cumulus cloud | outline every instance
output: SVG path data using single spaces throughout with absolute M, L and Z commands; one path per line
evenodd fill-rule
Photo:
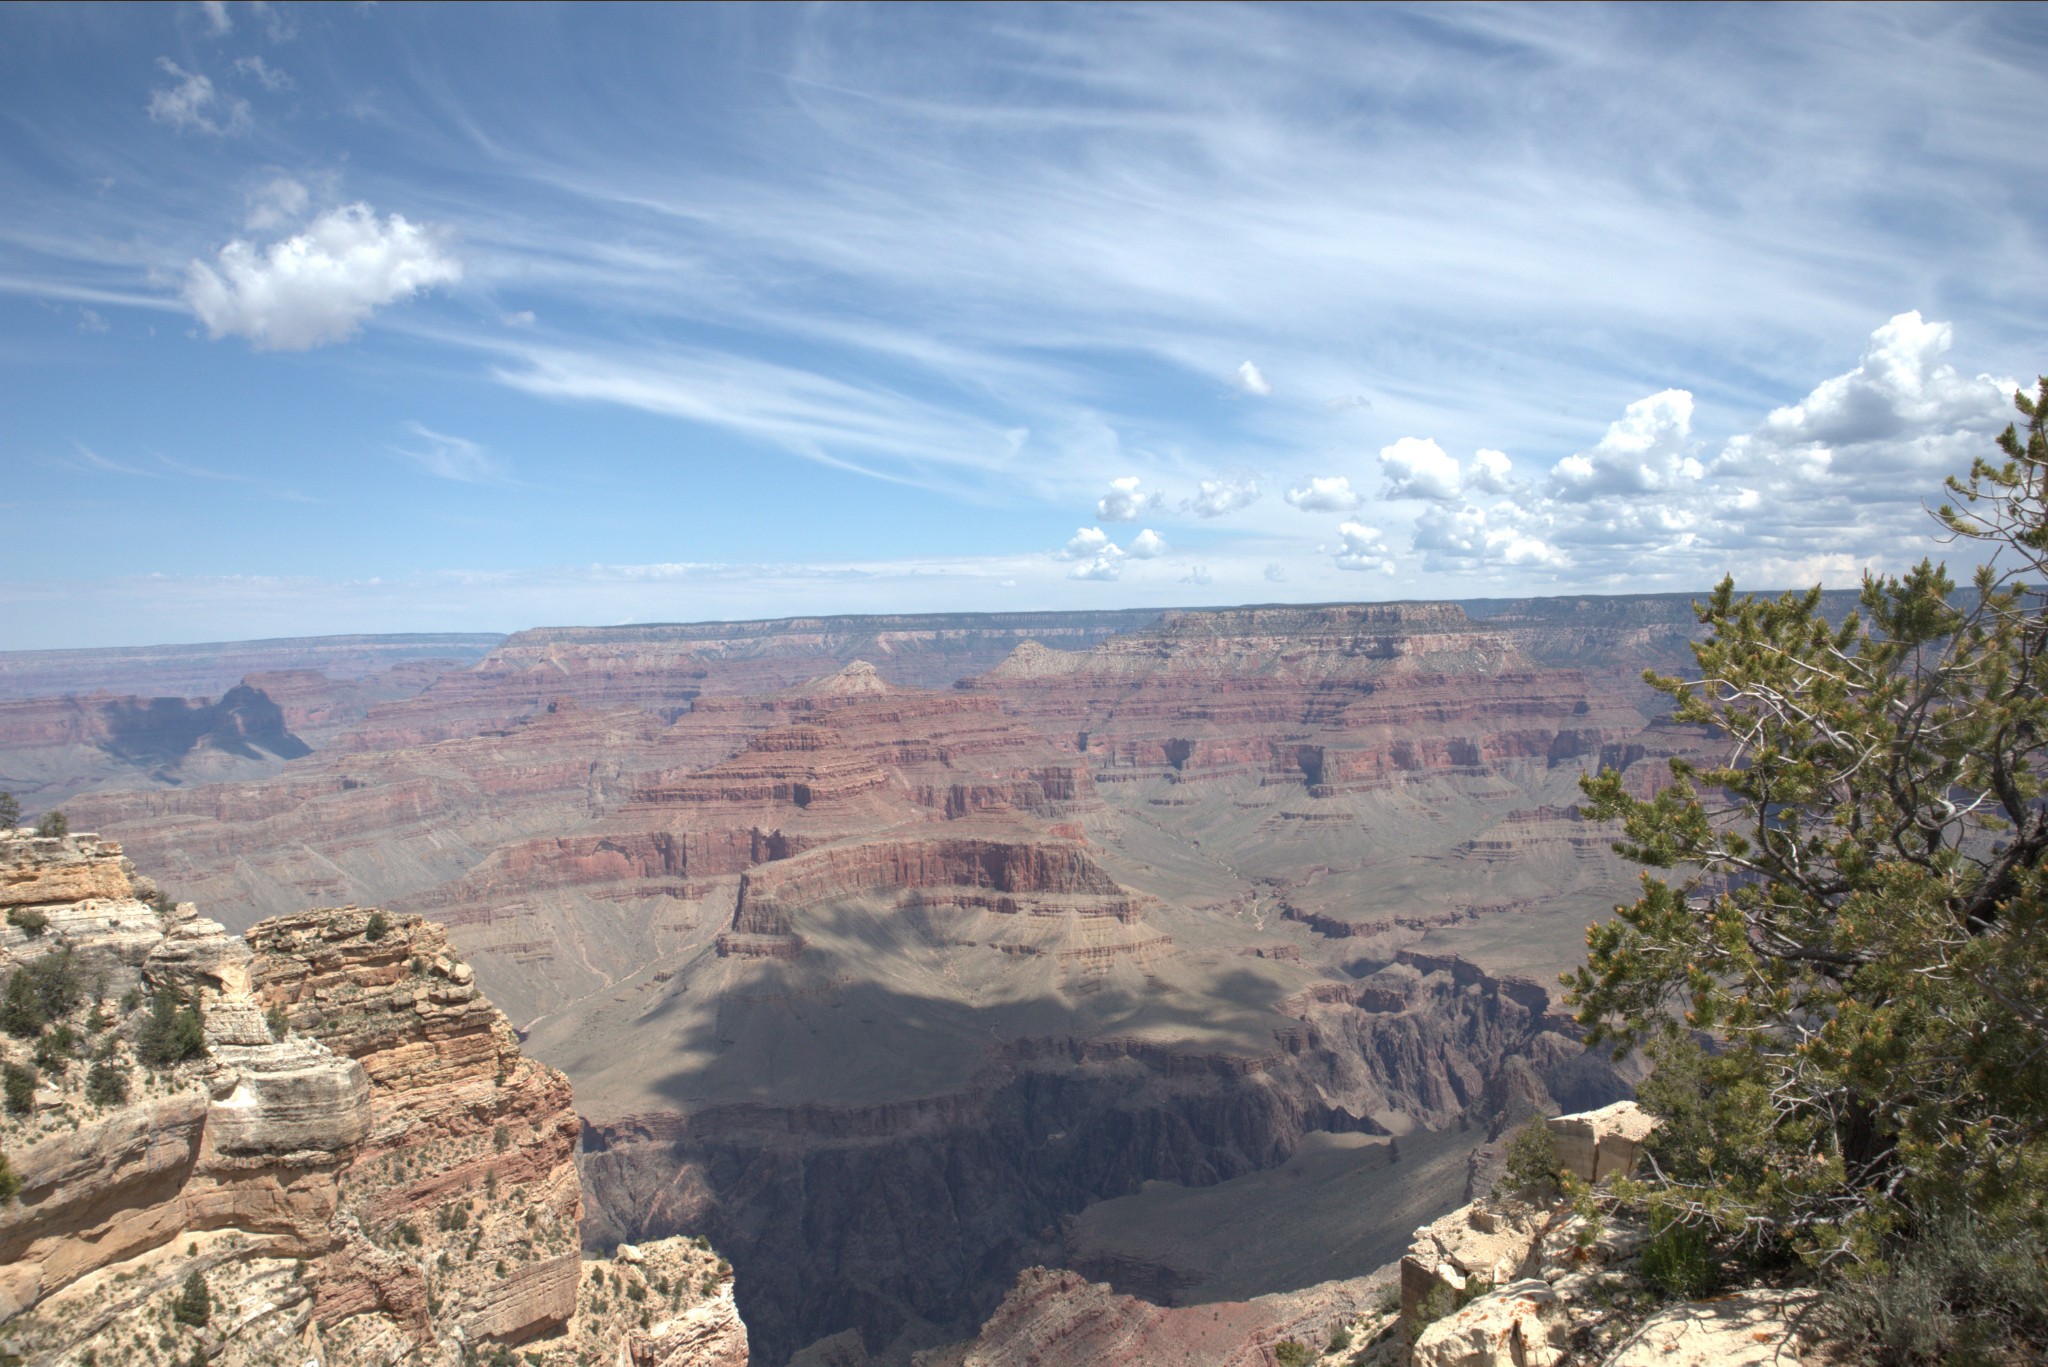
M 1304 512 L 1351 512 L 1361 505 L 1362 497 L 1351 488 L 1347 476 L 1330 477 L 1312 477 L 1306 486 L 1288 491 L 1283 495 L 1286 502 Z
M 1564 497 L 1581 499 L 1603 494 L 1655 493 L 1673 490 L 1699 481 L 1705 473 L 1701 464 L 1688 453 L 1694 397 L 1686 390 L 1668 389 L 1631 403 L 1593 449 L 1563 458 L 1552 470 L 1554 488 Z
M 1149 528 L 1141 531 L 1128 547 L 1128 555 L 1137 559 L 1153 559 L 1165 553 L 1169 548 L 1166 541 Z
M 1057 554 L 1062 559 L 1073 560 L 1093 557 L 1107 548 L 1113 548 L 1107 535 L 1098 527 L 1085 527 L 1078 529 Z
M 1389 549 L 1380 538 L 1381 534 L 1376 528 L 1348 521 L 1340 525 L 1339 532 L 1342 543 L 1335 558 L 1338 569 L 1353 571 L 1379 571 L 1391 574 L 1396 568 Z
M 417 440 L 413 446 L 390 448 L 397 454 L 415 463 L 428 473 L 452 481 L 468 483 L 498 482 L 504 478 L 503 472 L 481 444 L 465 438 L 436 432 L 417 422 L 409 422 L 405 427 Z
M 1247 506 L 1258 499 L 1259 491 L 1255 481 L 1249 478 L 1206 480 L 1200 482 L 1196 496 L 1182 504 L 1185 509 L 1205 518 L 1219 517 Z
M 461 278 L 461 264 L 446 251 L 436 232 L 394 214 L 380 221 L 366 204 L 356 203 L 322 214 L 301 232 L 263 248 L 239 239 L 221 249 L 216 266 L 195 260 L 188 268 L 184 297 L 213 338 L 234 334 L 248 338 L 258 349 L 303 350 L 350 337 L 376 309 Z
M 1510 458 L 1503 452 L 1490 449 L 1480 449 L 1475 454 L 1465 482 L 1468 489 L 1479 493 L 1500 495 L 1509 493 L 1515 485 Z
M 178 129 L 218 135 L 246 133 L 250 126 L 250 109 L 247 101 L 218 92 L 209 78 L 202 73 L 186 71 L 168 58 L 159 58 L 157 65 L 177 83 L 152 90 L 147 109 L 150 118 Z
M 1279 562 L 1270 562 L 1264 567 L 1263 576 L 1267 581 L 1276 583 L 1285 582 L 1288 577 L 1284 568 Z
M 1234 373 L 1233 381 L 1237 388 L 1246 393 L 1261 397 L 1271 396 L 1271 386 L 1257 366 L 1251 360 L 1245 360 Z
M 1076 565 L 1069 572 L 1067 577 L 1076 580 L 1113 581 L 1121 575 L 1125 553 L 1113 544 L 1108 544 L 1091 559 Z
M 1205 567 L 1197 565 L 1191 568 L 1188 573 L 1180 578 L 1179 582 L 1199 587 L 1208 585 L 1213 581 L 1210 571 Z
M 1111 491 L 1098 501 L 1097 517 L 1105 521 L 1135 521 L 1150 509 L 1163 505 L 1164 500 L 1161 494 L 1140 492 L 1141 478 L 1133 476 L 1112 480 Z
M 1380 465 L 1388 480 L 1387 497 L 1438 500 L 1452 500 L 1460 496 L 1462 481 L 1459 463 L 1431 439 L 1403 437 L 1379 453 Z
M 200 0 L 200 8 L 212 31 L 217 35 L 224 35 L 232 29 L 233 23 L 224 0 Z
M 1561 551 L 1548 543 L 1528 524 L 1534 519 L 1511 505 L 1503 504 L 1489 508 L 1467 503 L 1461 506 L 1439 505 L 1428 510 L 1417 520 L 1412 548 L 1425 552 L 1427 569 L 1472 568 L 1487 564 L 1560 568 L 1567 560 Z

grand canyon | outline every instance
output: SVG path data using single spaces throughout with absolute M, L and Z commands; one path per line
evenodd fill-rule
M 0 787 L 104 841 L 176 906 L 156 936 L 247 933 L 256 968 L 234 979 L 252 1002 L 327 1001 L 303 980 L 379 982 L 376 965 L 421 961 L 504 1012 L 497 1077 L 547 1076 L 510 1101 L 543 1149 L 426 1165 L 441 1183 L 360 1214 L 369 1225 L 483 1180 L 554 1191 L 544 1252 L 715 1248 L 755 1364 L 888 1362 L 1027 1359 L 1012 1338 L 1141 1308 L 1163 1343 L 1190 1306 L 1229 1312 L 1195 1362 L 1267 1350 L 1285 1328 L 1363 1314 L 1416 1229 L 1469 1199 L 1504 1128 L 1534 1113 L 1587 1112 L 1630 1097 L 1640 1063 L 1587 1050 L 1559 1002 L 1556 975 L 1583 956 L 1585 926 L 1633 895 L 1635 873 L 1575 806 L 1580 776 L 1605 766 L 1644 794 L 1669 778 L 1668 759 L 1714 754 L 1707 731 L 1674 723 L 1642 672 L 1683 670 L 1696 618 L 1682 595 L 1093 613 L 875 617 L 528 631 L 509 637 L 364 638 L 0 657 Z M 373 1083 L 363 1134 L 314 1165 L 330 1188 L 400 1150 L 379 1132 L 377 1041 L 338 1036 L 316 1010 L 303 1027 Z M 388 954 L 362 944 L 360 907 L 410 929 Z M 336 1270 L 306 1298 L 328 1321 L 351 1244 L 321 1253 Z M 525 1298 L 575 1299 L 572 1256 Z M 389 1319 L 426 1314 L 388 1290 L 364 1305 Z M 470 1321 L 517 1315 L 474 1291 Z M 501 1122 L 449 1120 L 447 1144 Z M 37 947 L 11 927 L 3 949 L 18 959 Z

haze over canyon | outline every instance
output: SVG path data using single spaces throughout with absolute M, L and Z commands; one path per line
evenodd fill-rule
M 574 1090 L 585 1247 L 702 1235 L 730 1262 L 754 1362 L 897 1361 L 975 1336 L 1027 1267 L 1066 1267 L 1161 1305 L 1226 1305 L 1269 1329 L 1286 1317 L 1261 1298 L 1369 1276 L 1467 1190 L 1469 1153 L 1522 1114 L 1590 1109 L 1631 1094 L 1632 1066 L 1586 1052 L 1555 1001 L 1555 974 L 1582 956 L 1584 926 L 1633 894 L 1634 874 L 1573 806 L 1582 773 L 1612 766 L 1642 793 L 1668 779 L 1667 757 L 1707 755 L 1707 734 L 1672 722 L 1641 671 L 1682 669 L 1695 625 L 1687 597 L 1671 595 L 1122 612 L 872 617 L 526 631 L 510 637 L 342 638 L 0 656 L 0 787 L 112 840 L 164 888 L 235 931 L 314 907 L 371 906 L 441 924 L 533 1057 L 564 1072 Z M 157 679 L 179 680 L 189 696 L 151 696 Z

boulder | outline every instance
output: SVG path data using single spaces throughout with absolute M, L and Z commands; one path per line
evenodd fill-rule
M 1543 1280 L 1534 1278 L 1513 1282 L 1476 1300 L 1424 1328 L 1414 1344 L 1411 1357 L 1412 1367 L 1550 1367 L 1565 1360 L 1569 1344 L 1569 1326 L 1559 1295 Z
M 1594 1111 L 1551 1118 L 1547 1123 L 1554 1138 L 1559 1166 L 1594 1184 L 1616 1175 L 1626 1176 L 1633 1170 L 1645 1141 L 1656 1126 L 1656 1120 L 1632 1101 L 1621 1101 Z

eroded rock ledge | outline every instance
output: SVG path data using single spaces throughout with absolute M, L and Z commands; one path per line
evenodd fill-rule
M 117 844 L 89 835 L 47 840 L 0 831 L 0 981 L 38 985 L 38 1006 L 10 1013 L 0 1060 L 34 1085 L 0 1120 L 0 1146 L 20 1191 L 0 1207 L 0 1353 L 19 1363 L 457 1363 L 516 1344 L 534 1366 L 609 1358 L 624 1363 L 737 1367 L 747 1361 L 746 1334 L 733 1306 L 730 1269 L 708 1246 L 678 1238 L 586 1261 L 577 1237 L 583 1197 L 573 1158 L 578 1126 L 566 1077 L 521 1054 L 509 1021 L 480 994 L 440 925 L 353 906 L 272 919 L 238 938 L 138 877 Z M 170 1062 L 161 1036 L 166 1007 L 197 1013 Z

